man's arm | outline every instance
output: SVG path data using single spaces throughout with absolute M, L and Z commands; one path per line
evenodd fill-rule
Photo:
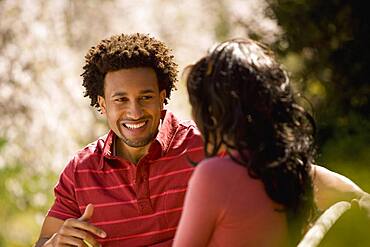
M 362 189 L 349 179 L 346 177 L 337 173 L 331 171 L 325 168 L 320 166 L 315 165 L 312 167 L 311 174 L 313 179 L 314 189 L 314 196 L 316 204 L 321 211 L 325 210 L 336 202 L 341 201 L 350 201 L 353 199 L 357 199 L 366 193 Z
M 84 213 L 80 218 L 76 219 L 68 219 L 64 221 L 53 217 L 47 216 L 44 221 L 41 231 L 39 239 L 35 245 L 37 247 L 46 246 L 44 247 L 53 246 L 71 245 L 74 246 L 86 246 L 87 241 L 91 246 L 96 247 L 101 246 L 95 238 L 94 235 L 102 238 L 106 238 L 106 233 L 100 229 L 87 222 L 91 217 L 93 213 L 93 205 L 89 204 L 86 209 Z
M 44 220 L 41 231 L 39 239 L 35 245 L 35 247 L 40 247 L 54 235 L 60 229 L 64 222 L 64 221 L 53 217 L 47 216 Z

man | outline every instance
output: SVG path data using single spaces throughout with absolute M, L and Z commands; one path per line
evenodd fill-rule
M 84 240 L 94 246 L 99 246 L 99 242 L 105 246 L 170 245 L 180 216 L 186 187 L 193 168 L 189 161 L 200 161 L 203 157 L 202 141 L 196 128 L 191 121 L 181 122 L 163 108 L 176 82 L 177 68 L 168 49 L 163 43 L 145 35 L 136 34 L 114 36 L 91 48 L 86 57 L 83 76 L 83 84 L 86 89 L 86 96 L 90 97 L 92 106 L 99 108 L 106 117 L 111 131 L 76 154 L 64 170 L 55 189 L 56 201 L 48 213 L 43 225 L 38 246 L 47 240 L 45 246 L 73 245 L 84 246 Z
M 55 201 L 44 221 L 39 240 L 35 246 L 160 246 L 170 246 L 181 214 L 187 184 L 193 169 L 190 162 L 197 162 L 204 158 L 203 145 L 200 135 L 192 121 L 180 121 L 163 107 L 176 83 L 177 66 L 173 61 L 173 57 L 164 43 L 145 35 L 135 34 L 133 35 L 118 35 L 102 41 L 96 46 L 91 48 L 86 57 L 83 76 L 83 85 L 86 89 L 85 95 L 91 99 L 91 105 L 98 108 L 106 117 L 110 129 L 109 133 L 90 144 L 76 154 L 63 171 L 55 188 Z M 323 168 L 316 168 L 314 183 L 323 191 L 343 191 L 340 195 L 353 197 L 360 189 L 351 183 Z M 328 194 L 317 193 L 322 207 L 329 205 L 334 200 L 328 200 Z M 335 193 L 335 200 L 341 200 Z M 338 184 L 343 184 L 339 189 Z

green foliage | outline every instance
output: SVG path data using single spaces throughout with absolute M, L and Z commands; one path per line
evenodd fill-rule
M 369 166 L 370 160 L 370 122 L 358 115 L 353 114 L 348 117 L 349 121 L 342 120 L 341 125 L 345 125 L 347 127 L 337 128 L 337 131 L 332 134 L 332 138 L 326 141 L 322 148 L 322 155 L 318 163 L 327 165 L 331 169 L 346 175 L 357 183 L 365 190 L 369 192 L 370 188 L 369 178 L 370 176 Z
M 370 27 L 367 18 L 368 13 L 361 0 L 352 1 L 336 0 L 321 1 L 317 0 L 269 0 L 272 12 L 278 23 L 283 29 L 283 37 L 275 43 L 275 48 L 286 61 L 291 57 L 295 55 L 302 65 L 297 67 L 297 63 L 291 63 L 286 67 L 293 72 L 292 77 L 302 83 L 301 88 L 315 105 L 317 110 L 320 141 L 321 145 L 334 136 L 337 131 L 343 132 L 350 125 L 353 118 L 361 118 L 365 121 L 369 121 L 370 104 L 369 100 L 370 90 L 369 78 L 367 74 L 370 69 L 370 50 L 368 46 L 370 42 Z
M 42 220 L 52 202 L 52 188 L 57 178 L 55 174 L 48 170 L 43 174 L 37 174 L 24 164 L 8 164 L 0 170 L 0 196 L 1 200 L 0 209 L 0 216 L 2 223 L 5 227 L 0 228 L 0 246 L 28 246 L 35 241 L 41 226 Z
M 7 140 L 5 138 L 1 137 L 0 138 L 0 151 L 1 151 L 3 147 L 4 147 L 7 142 Z
M 360 210 L 356 205 L 352 205 L 352 207 L 349 211 L 345 212 L 328 232 L 322 241 L 319 246 L 322 247 L 335 247 L 345 246 L 358 247 L 369 246 L 369 242 L 367 241 L 369 232 L 369 219 L 366 218 L 365 212 Z

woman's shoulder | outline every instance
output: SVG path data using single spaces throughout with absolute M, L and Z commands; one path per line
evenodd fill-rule
M 228 156 L 223 157 L 216 157 L 208 158 L 199 163 L 195 170 L 191 180 L 194 180 L 193 183 L 206 186 L 210 189 L 224 190 L 226 187 L 230 195 L 233 192 L 237 194 L 246 194 L 245 198 L 251 198 L 259 196 L 265 197 L 266 192 L 265 192 L 263 184 L 261 180 L 251 176 L 248 170 L 248 168 L 238 163 L 232 159 Z
M 196 169 L 200 170 L 202 172 L 213 173 L 217 174 L 218 173 L 223 173 L 221 174 L 228 173 L 238 173 L 242 171 L 246 171 L 248 169 L 240 164 L 239 164 L 233 160 L 228 156 L 224 156 L 226 157 L 214 157 L 208 158 L 204 160 L 199 163 Z
M 247 169 L 241 165 L 237 163 L 228 157 L 211 157 L 213 158 L 208 158 L 200 162 L 196 168 L 193 175 L 193 179 L 199 179 L 205 183 L 209 183 L 213 184 L 212 180 L 217 182 L 214 186 L 217 186 L 221 183 L 218 182 L 227 183 L 234 183 L 242 177 L 249 177 Z

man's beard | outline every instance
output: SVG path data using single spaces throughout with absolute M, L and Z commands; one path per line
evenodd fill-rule
M 155 133 L 153 133 L 149 136 L 144 139 L 140 140 L 133 140 L 129 139 L 124 136 L 121 138 L 122 142 L 126 144 L 126 145 L 130 147 L 137 148 L 143 147 L 147 145 L 154 140 L 157 134 L 157 132 Z

